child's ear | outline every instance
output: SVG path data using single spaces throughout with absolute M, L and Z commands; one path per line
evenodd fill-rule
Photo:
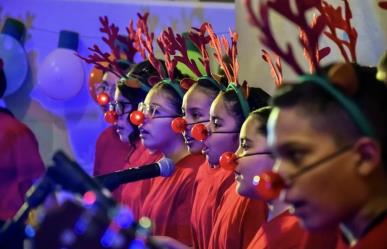
M 370 174 L 375 171 L 376 168 L 381 166 L 381 151 L 380 144 L 373 139 L 368 137 L 361 137 L 355 144 L 355 150 L 359 153 L 360 157 L 358 169 L 359 174 L 365 176 Z

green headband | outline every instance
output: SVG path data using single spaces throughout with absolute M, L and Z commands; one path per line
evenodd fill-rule
M 184 94 L 184 93 L 181 88 L 179 84 L 175 81 L 170 80 L 172 79 L 167 78 L 165 80 L 164 78 L 161 82 L 164 84 L 171 86 L 179 96 L 181 98 L 183 98 Z
M 197 81 L 202 80 L 207 80 L 209 81 L 214 85 L 221 91 L 225 91 L 226 90 L 225 86 L 217 82 L 216 80 L 209 76 L 205 75 L 206 76 L 202 76 L 197 79 Z
M 228 88 L 227 86 L 226 91 L 233 90 L 237 95 L 244 117 L 247 118 L 250 112 L 250 108 L 248 103 L 243 95 L 243 94 L 240 88 L 237 87 L 237 84 L 231 82 L 228 84 Z
M 370 123 L 363 113 L 354 102 L 334 87 L 326 78 L 316 75 L 304 75 L 300 77 L 301 83 L 311 82 L 321 87 L 322 88 L 338 101 L 347 112 L 355 123 L 366 136 L 375 137 L 374 132 Z

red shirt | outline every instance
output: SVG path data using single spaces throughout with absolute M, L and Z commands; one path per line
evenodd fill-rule
M 246 248 L 262 224 L 266 221 L 267 215 L 267 206 L 265 202 L 251 199 L 241 196 L 236 193 L 236 185 L 235 181 L 225 193 L 220 206 L 217 211 L 211 237 L 208 248 L 213 249 L 239 249 Z
M 101 175 L 124 169 L 125 164 L 130 150 L 130 144 L 121 142 L 117 133 L 114 126 L 110 126 L 103 130 L 98 138 L 96 144 L 95 156 L 93 176 Z
M 118 196 L 117 200 L 132 209 L 135 218 L 137 219 L 141 217 L 141 212 L 142 206 L 146 196 L 150 189 L 151 179 L 139 181 L 125 184 L 120 187 Z M 147 149 L 146 149 L 139 139 L 136 143 L 136 148 L 130 155 L 124 167 L 126 169 L 135 167 L 148 165 L 153 163 L 161 159 L 162 155 L 159 153 L 152 153 Z
M 0 110 L 0 197 L 0 220 L 6 220 L 13 217 L 24 201 L 24 197 L 26 192 L 31 186 L 34 180 L 43 175 L 45 168 L 39 153 L 38 143 L 34 135 L 30 129 L 11 115 Z
M 153 222 L 153 231 L 154 235 L 161 235 L 171 237 L 189 246 L 192 244 L 191 228 L 190 221 L 192 206 L 193 202 L 192 198 L 192 194 L 195 178 L 199 167 L 205 160 L 204 155 L 198 154 L 196 155 L 189 155 L 181 160 L 175 165 L 176 169 L 175 173 L 170 178 L 158 177 L 151 180 L 151 188 L 145 199 L 142 211 L 144 215 L 150 218 Z
M 382 221 L 375 226 L 369 231 L 352 247 L 349 246 L 342 235 L 340 239 L 337 249 L 387 249 L 387 217 L 385 217 Z
M 309 233 L 304 229 L 300 225 L 298 218 L 286 211 L 276 217 L 270 221 L 265 223 L 261 226 L 253 239 L 247 249 L 327 249 L 334 248 L 336 244 L 337 231 L 332 231 L 313 233 Z
M 211 234 L 216 210 L 219 206 L 224 193 L 234 181 L 234 173 L 231 171 L 227 171 L 221 168 L 211 168 L 207 160 L 199 168 L 199 170 L 195 180 L 194 191 L 194 199 L 192 209 L 191 220 L 192 228 L 193 248 L 198 249 L 207 249 Z

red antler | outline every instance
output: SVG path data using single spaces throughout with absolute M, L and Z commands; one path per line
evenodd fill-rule
M 387 1 L 382 1 L 378 2 L 379 7 L 383 9 L 387 9 Z
M 328 2 L 324 1 L 322 6 L 320 10 L 321 15 L 325 15 L 329 32 L 325 30 L 324 34 L 334 42 L 335 42 L 339 49 L 343 57 L 346 62 L 350 62 L 349 57 L 344 47 L 347 47 L 350 53 L 352 62 L 356 62 L 357 60 L 356 53 L 357 33 L 356 29 L 351 25 L 352 13 L 349 5 L 348 0 L 344 0 L 345 10 L 344 17 L 342 14 L 341 6 L 335 8 L 330 4 Z M 336 29 L 342 30 L 346 33 L 348 37 L 348 41 L 342 39 L 337 36 Z
M 207 76 L 211 76 L 210 64 L 210 60 L 208 52 L 206 48 L 206 45 L 210 42 L 211 38 L 210 37 L 205 35 L 207 30 L 208 23 L 203 23 L 200 28 L 194 28 L 193 26 L 189 34 L 189 37 L 195 46 L 200 49 L 201 55 L 200 61 L 204 66 Z
M 101 32 L 106 34 L 108 36 L 101 39 L 107 44 L 111 51 L 113 57 L 112 59 L 110 53 L 102 52 L 98 45 L 92 45 L 94 46 L 88 49 L 93 53 L 87 57 L 84 57 L 78 54 L 76 55 L 87 62 L 87 63 L 95 65 L 97 69 L 110 72 L 114 74 L 118 77 L 122 77 L 125 73 L 119 66 L 116 59 L 120 58 L 120 48 L 114 43 L 118 37 L 119 29 L 115 24 L 109 24 L 108 16 L 104 16 L 99 18 L 102 26 L 100 29 Z M 101 63 L 105 63 L 107 64 L 106 66 Z
M 138 42 L 140 54 L 144 55 L 147 54 L 147 57 L 149 61 L 157 71 L 159 74 L 161 78 L 165 78 L 166 76 L 163 71 L 162 66 L 160 62 L 155 56 L 153 47 L 154 33 L 150 33 L 148 28 L 147 21 L 149 14 L 147 11 L 143 16 L 139 13 L 137 14 L 139 18 L 137 24 L 137 32 Z
M 188 55 L 184 37 L 182 35 L 178 34 L 175 35 L 171 27 L 167 28 L 169 29 L 163 31 L 159 38 L 157 40 L 161 49 L 164 54 L 168 54 L 168 57 L 173 54 L 173 61 L 175 61 L 174 66 L 179 62 L 185 64 L 197 77 L 201 76 L 201 73 L 196 63 L 193 59 L 190 59 Z M 179 55 L 176 54 L 176 51 L 178 51 Z
M 238 37 L 237 33 L 230 30 L 231 46 L 229 44 L 227 40 L 223 35 L 220 41 L 218 37 L 215 33 L 211 25 L 209 23 L 206 28 L 210 38 L 210 44 L 215 50 L 214 55 L 216 60 L 221 67 L 223 69 L 228 80 L 230 82 L 238 83 L 238 78 L 239 64 L 237 60 L 237 43 Z M 222 52 L 222 44 L 224 48 L 231 61 L 230 68 L 223 59 Z
M 316 71 L 319 67 L 319 59 L 318 40 L 322 33 L 325 27 L 325 19 L 322 15 L 317 17 L 313 25 L 309 25 L 306 18 L 306 12 L 313 8 L 320 8 L 321 4 L 321 0 L 295 0 L 296 13 L 293 12 L 290 5 L 290 1 L 277 0 L 273 0 L 266 3 L 260 3 L 259 12 L 261 20 L 254 13 L 251 0 L 245 0 L 245 3 L 249 17 L 249 20 L 252 25 L 257 27 L 261 32 L 260 40 L 265 46 L 269 48 L 280 57 L 286 61 L 297 74 L 304 74 L 302 67 L 298 64 L 293 52 L 292 46 L 287 42 L 287 50 L 282 50 L 274 37 L 269 20 L 269 10 L 272 9 L 299 27 L 302 31 L 302 38 L 299 40 L 310 62 L 310 66 Z
M 265 62 L 267 62 L 270 68 L 271 74 L 275 82 L 275 85 L 278 87 L 282 84 L 283 78 L 281 61 L 279 56 L 275 55 L 275 63 L 273 63 L 273 60 L 272 60 L 270 55 L 266 50 L 262 49 L 262 57 Z
M 176 55 L 172 59 L 172 55 L 175 55 L 175 49 L 176 44 L 174 44 L 174 36 L 173 32 L 171 28 L 167 28 L 169 29 L 163 31 L 160 36 L 160 37 L 157 38 L 157 42 L 161 50 L 164 55 L 165 61 L 166 66 L 168 75 L 171 80 L 174 80 L 174 71 L 178 61 Z

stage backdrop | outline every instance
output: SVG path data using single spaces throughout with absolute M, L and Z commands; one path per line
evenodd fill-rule
M 151 29 L 157 35 L 168 26 L 172 26 L 177 32 L 182 32 L 192 25 L 197 26 L 205 21 L 212 23 L 216 32 L 221 33 L 227 32 L 229 27 L 235 28 L 235 7 L 233 3 L 201 3 L 194 1 L 156 1 L 100 0 L 0 0 L 0 28 L 7 17 L 12 17 L 20 20 L 27 25 L 27 38 L 24 45 L 29 59 L 29 73 L 27 79 L 20 90 L 4 99 L 5 105 L 13 111 L 15 115 L 30 127 L 36 135 L 40 146 L 40 151 L 46 164 L 50 163 L 54 151 L 61 149 L 69 153 L 85 168 L 90 172 L 92 168 L 95 143 L 98 135 L 106 126 L 101 111 L 88 94 L 87 85 L 87 76 L 91 69 L 90 65 L 84 64 L 85 79 L 80 93 L 73 98 L 66 101 L 55 101 L 49 98 L 36 86 L 37 72 L 46 56 L 57 47 L 59 30 L 68 30 L 78 32 L 80 36 L 79 51 L 83 56 L 88 54 L 87 48 L 95 43 L 106 49 L 102 42 L 99 30 L 100 24 L 98 20 L 98 16 L 108 16 L 111 22 L 117 24 L 122 32 L 129 21 L 138 12 L 150 11 L 151 15 L 149 19 Z
M 357 55 L 359 63 L 367 65 L 376 65 L 380 56 L 387 48 L 387 10 L 380 9 L 377 5 L 378 0 L 349 0 L 353 13 L 352 23 L 356 27 L 358 32 Z M 240 79 L 245 79 L 253 85 L 262 87 L 271 92 L 275 89 L 268 66 L 261 57 L 261 52 L 262 46 L 258 40 L 258 31 L 247 22 L 247 17 L 246 10 L 243 4 L 244 0 L 236 0 L 236 28 L 240 35 L 239 50 L 239 58 L 241 66 L 240 73 Z M 298 31 L 281 17 L 273 14 L 271 21 L 277 38 L 283 46 L 285 42 L 290 41 L 296 49 L 296 53 L 298 56 L 298 61 L 304 61 L 300 47 L 296 40 Z M 331 42 L 324 39 L 321 42 L 321 47 L 329 45 L 332 49 L 330 55 L 322 60 L 322 65 L 339 59 L 342 60 L 338 51 Z M 294 75 L 290 69 L 284 64 L 284 79 L 294 79 Z M 342 0 L 326 0 L 335 6 L 344 5 Z M 259 0 L 253 0 L 256 7 Z M 307 70 L 307 66 L 304 62 L 304 69 Z

